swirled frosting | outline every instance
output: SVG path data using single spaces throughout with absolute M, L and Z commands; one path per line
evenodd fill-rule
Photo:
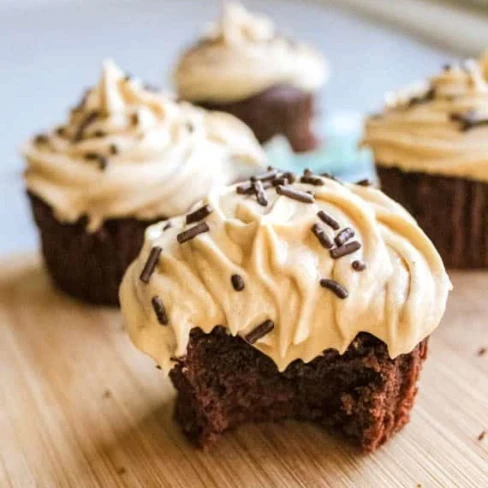
M 28 164 L 25 174 L 27 188 L 48 203 L 54 210 L 57 219 L 63 222 L 73 222 L 86 215 L 88 219 L 88 231 L 96 230 L 105 219 L 134 217 L 145 220 L 173 216 L 184 212 L 216 186 L 230 184 L 260 171 L 264 166 L 265 156 L 250 129 L 231 115 L 203 110 L 186 103 L 179 103 L 149 88 L 139 81 L 128 77 L 111 62 L 105 62 L 99 84 L 88 91 L 79 106 L 72 110 L 66 125 L 46 135 L 37 136 L 22 149 Z
M 185 355 L 191 328 L 198 327 L 209 333 L 217 324 L 226 327 L 230 334 L 244 337 L 275 362 L 281 371 L 297 358 L 309 362 L 330 347 L 343 353 L 359 332 L 369 332 L 386 343 L 391 357 L 409 352 L 438 326 L 445 309 L 450 283 L 441 259 L 431 242 L 408 213 L 379 190 L 369 187 L 341 183 L 323 178 L 321 187 L 300 182 L 284 187 L 310 199 L 309 191 L 315 193 L 312 204 L 298 201 L 272 187 L 263 191 L 266 207 L 259 203 L 256 196 L 237 194 L 235 186 L 214 191 L 195 208 L 207 205 L 203 218 L 209 230 L 180 244 L 177 236 L 198 224 L 188 223 L 185 216 L 172 219 L 170 229 L 164 223 L 151 226 L 146 233 L 146 241 L 139 257 L 126 272 L 120 292 L 122 310 L 130 337 L 137 347 L 151 356 L 167 371 L 171 366 L 171 358 Z M 144 281 L 139 279 L 154 248 L 158 245 L 162 250 L 150 277 Z M 152 303 L 155 299 L 164 306 L 166 325 L 161 325 Z M 321 242 L 334 239 L 336 243 L 330 250 Z M 324 210 L 330 226 L 317 215 Z M 327 235 L 319 239 L 315 224 Z M 241 278 L 233 284 L 233 275 Z M 321 286 L 321 279 L 329 280 Z
M 327 80 L 328 70 L 325 60 L 319 53 L 307 45 L 289 40 L 277 34 L 274 26 L 269 19 L 248 13 L 240 4 L 230 3 L 225 6 L 222 17 L 217 23 L 213 24 L 199 44 L 184 53 L 177 66 L 174 77 L 180 98 L 195 102 L 231 102 L 246 99 L 276 85 L 289 85 L 307 92 L 315 91 Z
M 397 167 L 405 171 L 423 172 L 452 177 L 459 177 L 476 180 L 488 181 L 488 73 L 486 65 L 483 72 L 482 62 L 471 60 L 458 65 L 448 66 L 439 74 L 427 82 L 388 97 L 386 109 L 382 114 L 369 118 L 366 125 L 363 145 L 372 148 L 377 165 L 390 167 Z

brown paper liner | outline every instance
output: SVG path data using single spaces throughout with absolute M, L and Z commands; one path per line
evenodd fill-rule
M 289 140 L 290 144 L 295 152 L 306 152 L 317 148 L 319 144 L 319 139 L 313 132 L 312 126 L 315 113 L 315 100 L 314 95 L 289 86 L 275 86 L 242 101 L 227 103 L 199 103 L 203 108 L 227 112 L 237 117 L 247 124 L 253 131 L 260 143 L 265 143 L 275 135 L 282 134 Z
M 272 360 L 239 337 L 231 337 L 223 327 L 216 327 L 211 333 L 205 334 L 199 329 L 194 329 L 191 334 L 186 356 L 178 360 L 169 375 L 178 392 L 174 416 L 185 434 L 198 446 L 207 447 L 216 441 L 223 432 L 246 422 L 278 421 L 285 419 L 299 419 L 327 426 L 342 434 L 365 450 L 372 451 L 385 442 L 408 422 L 417 391 L 417 382 L 422 364 L 427 355 L 427 338 L 410 353 L 391 359 L 384 343 L 366 333 L 359 334 L 343 355 L 332 349 L 324 351 L 323 355 L 306 364 L 299 360 L 294 362 L 281 374 Z
M 118 289 L 124 273 L 129 264 L 136 258 L 143 244 L 145 230 L 153 221 L 143 221 L 131 218 L 107 220 L 97 231 L 90 233 L 86 231 L 86 217 L 74 223 L 60 223 L 55 217 L 51 207 L 35 195 L 28 193 L 31 202 L 34 219 L 39 229 L 42 251 L 47 270 L 55 284 L 63 291 L 81 300 L 100 305 L 118 306 Z
M 447 268 L 477 268 L 488 267 L 488 184 L 473 180 L 414 172 L 404 172 L 399 169 L 377 165 L 377 169 L 383 191 L 406 208 L 414 217 L 433 242 L 441 256 Z

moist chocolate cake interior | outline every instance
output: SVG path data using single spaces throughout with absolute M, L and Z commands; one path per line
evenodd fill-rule
M 259 422 L 298 419 L 331 427 L 351 439 L 363 449 L 373 451 L 407 422 L 417 389 L 416 384 L 421 367 L 427 353 L 427 340 L 422 341 L 411 353 L 391 359 L 383 342 L 366 333 L 359 334 L 343 355 L 331 349 L 307 364 L 300 360 L 295 361 L 281 374 L 272 360 L 241 338 L 229 335 L 224 327 L 217 327 L 207 335 L 196 328 L 191 333 L 186 356 L 178 359 L 169 376 L 178 392 L 174 414 L 187 436 L 199 446 L 206 447 L 216 441 L 223 432 L 246 422 Z

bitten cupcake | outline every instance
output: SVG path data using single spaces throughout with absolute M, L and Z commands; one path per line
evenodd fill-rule
M 124 272 L 141 248 L 145 228 L 150 224 L 184 212 L 213 188 L 230 184 L 265 169 L 263 152 L 253 134 L 242 122 L 228 114 L 208 112 L 185 103 L 178 103 L 148 88 L 138 80 L 128 77 L 111 62 L 106 62 L 98 85 L 87 92 L 78 106 L 73 109 L 66 124 L 49 133 L 38 135 L 24 147 L 23 152 L 27 161 L 25 180 L 35 220 L 39 228 L 44 258 L 49 273 L 59 288 L 76 297 L 93 303 L 114 305 L 118 303 L 118 288 Z
M 210 109 L 226 111 L 238 117 L 251 127 L 259 141 L 263 144 L 277 134 L 285 135 L 295 152 L 302 152 L 314 149 L 319 141 L 313 129 L 313 120 L 316 110 L 316 93 L 326 81 L 328 70 L 324 58 L 316 51 L 305 44 L 293 41 L 278 34 L 272 22 L 264 17 L 250 14 L 239 4 L 232 3 L 225 6 L 221 19 L 213 25 L 197 45 L 185 52 L 179 61 L 174 76 L 179 96 L 183 99 Z
M 290 418 L 301 419 L 333 427 L 366 450 L 374 450 L 407 422 L 416 392 L 421 366 L 426 357 L 428 337 L 439 324 L 445 309 L 450 283 L 441 259 L 431 242 L 406 211 L 374 187 L 345 184 L 308 173 L 294 182 L 295 176 L 271 171 L 240 185 L 214 191 L 190 213 L 171 220 L 171 228 L 162 223 L 149 227 L 140 256 L 128 269 L 121 286 L 121 307 L 132 342 L 168 372 L 178 392 L 175 415 L 184 432 L 201 447 L 214 442 L 223 432 L 245 422 L 270 421 Z
M 383 190 L 409 210 L 437 247 L 447 267 L 458 268 L 488 267 L 488 72 L 483 76 L 482 63 L 467 61 L 459 65 L 446 66 L 441 73 L 433 77 L 426 83 L 391 97 L 384 112 L 367 120 L 363 144 L 372 149 Z

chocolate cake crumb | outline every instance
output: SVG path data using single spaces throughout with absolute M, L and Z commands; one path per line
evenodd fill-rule
M 243 279 L 240 275 L 236 274 L 233 274 L 231 277 L 231 282 L 234 289 L 234 290 L 238 291 L 242 291 L 245 287 L 245 284 Z
M 292 362 L 284 371 L 280 372 L 273 360 L 248 343 L 241 336 L 231 336 L 224 327 L 215 327 L 209 334 L 196 327 L 191 331 L 186 354 L 177 360 L 170 372 L 170 378 L 178 393 L 175 406 L 175 418 L 188 438 L 200 447 L 209 447 L 217 441 L 225 431 L 233 429 L 247 422 L 278 422 L 289 419 L 311 422 L 318 426 L 328 427 L 344 435 L 364 450 L 374 451 L 407 423 L 417 390 L 417 382 L 427 350 L 427 340 L 423 341 L 409 353 L 390 359 L 385 343 L 366 333 L 359 333 L 342 355 L 335 349 L 328 349 L 308 363 L 298 360 Z
M 177 241 L 182 244 L 194 238 L 202 233 L 208 232 L 209 230 L 208 224 L 205 222 L 201 222 L 195 226 L 177 235 Z
M 487 350 L 485 347 L 481 347 L 478 351 L 477 355 L 480 356 L 486 355 L 485 354 Z
M 306 192 L 299 191 L 287 186 L 279 185 L 276 188 L 277 193 L 280 195 L 285 196 L 294 200 L 304 203 L 310 204 L 315 202 L 314 196 Z
M 325 223 L 334 230 L 338 230 L 340 227 L 339 223 L 330 215 L 321 209 L 317 214 L 318 217 Z
M 156 369 L 161 370 L 162 370 L 162 368 L 158 363 L 155 367 Z
M 131 115 L 131 121 L 132 125 L 137 126 L 138 126 L 140 121 L 139 114 L 136 112 Z
M 119 151 L 117 146 L 115 144 L 111 144 L 109 149 L 111 154 L 113 155 L 117 155 Z
M 337 259 L 353 253 L 360 249 L 361 248 L 361 244 L 357 241 L 353 241 L 343 245 L 335 248 L 330 251 L 330 254 L 333 259 Z
M 485 437 L 486 436 L 486 432 L 484 429 L 479 435 L 477 438 L 478 441 L 482 441 Z
M 148 284 L 157 264 L 162 251 L 162 248 L 158 246 L 154 246 L 151 250 L 147 260 L 143 269 L 140 276 L 140 279 L 143 283 Z
M 320 285 L 324 288 L 328 289 L 334 292 L 338 298 L 343 299 L 347 298 L 348 296 L 348 291 L 336 281 L 331 279 L 321 279 L 320 281 Z
M 111 391 L 108 389 L 106 389 L 103 394 L 102 397 L 102 398 L 107 399 L 111 397 Z
M 91 152 L 87 152 L 84 156 L 86 160 L 99 162 L 98 163 L 101 170 L 105 170 L 107 166 L 108 162 L 107 158 L 104 156 L 100 154 Z
M 104 131 L 100 130 L 96 130 L 93 134 L 93 137 L 98 138 L 102 138 L 106 136 L 106 133 Z
M 117 469 L 117 474 L 122 475 L 126 473 L 126 469 L 125 467 L 121 467 Z
M 186 223 L 189 224 L 197 222 L 204 219 L 205 218 L 210 215 L 213 211 L 213 210 L 210 205 L 207 204 L 198 209 L 191 213 L 186 215 Z
M 159 296 L 154 296 L 151 301 L 153 308 L 159 323 L 162 325 L 168 325 L 169 321 L 166 311 L 165 307 L 162 300 Z
M 259 325 L 249 333 L 245 336 L 245 340 L 250 344 L 253 344 L 266 335 L 274 329 L 274 322 L 268 319 Z

